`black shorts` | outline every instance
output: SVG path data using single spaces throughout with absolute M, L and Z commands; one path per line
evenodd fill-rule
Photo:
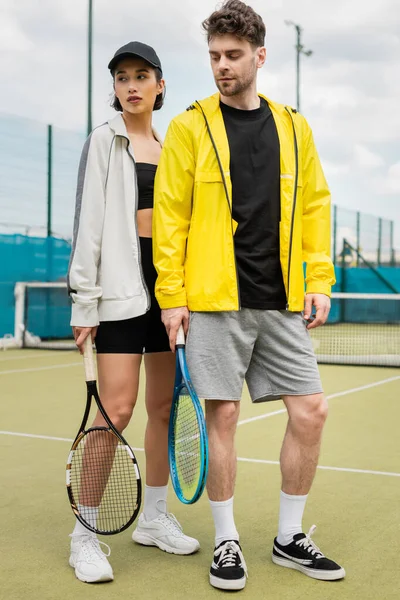
M 165 352 L 170 350 L 169 341 L 165 328 L 161 320 L 161 311 L 154 292 L 157 275 L 153 262 L 152 247 L 152 238 L 140 238 L 142 269 L 147 288 L 150 296 L 151 306 L 147 313 L 138 317 L 116 321 L 104 321 L 100 323 L 95 341 L 97 353 L 141 354 L 146 353 Z

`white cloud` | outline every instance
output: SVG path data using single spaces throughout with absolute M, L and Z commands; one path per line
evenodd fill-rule
M 383 181 L 382 189 L 381 193 L 400 196 L 400 161 L 391 166 L 388 170 L 386 178 Z
M 366 147 L 360 144 L 356 144 L 354 148 L 354 152 L 355 158 L 356 163 L 359 167 L 368 169 L 372 168 L 376 168 L 384 165 L 385 163 L 384 159 L 378 154 L 371 151 Z
M 17 20 L 12 15 L 2 14 L 0 22 L 0 48 L 2 52 L 17 52 L 22 54 L 27 52 L 32 49 L 33 44 L 21 29 Z
M 400 111 L 397 106 L 400 95 L 400 13 L 397 0 L 383 0 L 367 3 L 363 0 L 335 0 L 334 5 L 316 0 L 247 0 L 262 15 L 267 27 L 267 63 L 259 78 L 259 89 L 275 100 L 295 106 L 295 31 L 283 22 L 289 18 L 303 27 L 303 44 L 313 50 L 313 55 L 301 61 L 301 96 L 302 110 L 310 122 L 335 201 L 354 209 L 367 210 L 398 219 L 398 208 L 393 199 L 399 192 L 398 166 L 400 134 Z M 86 119 L 86 70 L 87 0 L 18 0 L 2 0 L 0 7 L 0 48 L 2 52 L 0 110 L 54 124 L 64 128 L 84 130 Z M 167 101 L 164 109 L 155 115 L 156 126 L 164 133 L 170 119 L 194 100 L 207 96 L 215 91 L 208 63 L 208 54 L 200 23 L 215 7 L 219 0 L 148 0 L 141 2 L 95 0 L 93 36 L 93 123 L 101 123 L 113 113 L 107 104 L 112 87 L 106 64 L 117 48 L 131 39 L 138 39 L 154 45 L 162 60 L 167 82 Z M 379 169 L 391 164 L 387 176 L 381 176 Z
M 349 163 L 335 163 L 327 160 L 323 160 L 322 164 L 324 171 L 326 177 L 328 178 L 336 176 L 344 176 L 348 175 L 351 169 Z

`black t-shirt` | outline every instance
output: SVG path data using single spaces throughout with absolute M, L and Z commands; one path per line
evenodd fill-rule
M 266 101 L 261 98 L 260 109 L 250 110 L 235 109 L 220 102 L 230 149 L 230 168 L 233 198 L 232 207 L 232 217 L 239 223 L 234 237 L 239 283 L 241 308 L 280 310 L 286 308 L 286 297 L 279 257 L 280 185 L 280 145 L 275 123 L 270 109 Z

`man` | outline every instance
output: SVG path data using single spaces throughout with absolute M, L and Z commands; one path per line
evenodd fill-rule
M 156 293 L 172 349 L 181 323 L 188 333 L 187 348 L 189 367 L 198 395 L 206 399 L 210 460 L 207 488 L 216 529 L 215 550 L 209 581 L 216 588 L 234 590 L 245 588 L 247 570 L 233 516 L 233 496 L 236 472 L 235 435 L 243 384 L 246 379 L 253 403 L 283 398 L 289 418 L 281 453 L 282 485 L 278 534 L 274 542 L 272 560 L 279 565 L 296 569 L 316 579 L 332 580 L 344 578 L 345 570 L 322 554 L 308 535 L 302 533 L 302 515 L 317 466 L 323 426 L 328 413 L 308 330 L 323 324 L 329 315 L 331 285 L 335 282 L 330 253 L 330 197 L 308 124 L 294 109 L 271 102 L 256 92 L 257 72 L 265 63 L 265 27 L 262 18 L 240 0 L 229 0 L 203 23 L 208 39 L 212 70 L 219 93 L 195 104 L 172 121 L 167 134 L 156 181 L 154 231 L 154 257 L 158 275 Z M 303 261 L 307 266 L 304 290 Z

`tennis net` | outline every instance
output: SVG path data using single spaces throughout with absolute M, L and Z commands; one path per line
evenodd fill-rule
M 68 350 L 76 350 L 70 325 L 71 306 L 67 291 L 67 282 L 18 282 L 15 287 L 15 309 L 14 342 L 17 347 Z
M 375 366 L 400 367 L 400 294 L 368 294 L 336 293 L 332 296 L 332 306 L 327 325 L 310 331 L 314 349 L 319 364 L 339 364 Z M 15 327 L 14 336 L 2 342 L 4 347 L 11 346 L 50 349 L 75 349 L 70 322 L 70 303 L 65 282 L 50 283 L 30 282 L 18 282 L 15 288 Z
M 329 318 L 326 325 L 310 331 L 318 363 L 397 367 L 400 367 L 400 294 L 384 294 L 334 293 L 332 297 L 332 306 Z

